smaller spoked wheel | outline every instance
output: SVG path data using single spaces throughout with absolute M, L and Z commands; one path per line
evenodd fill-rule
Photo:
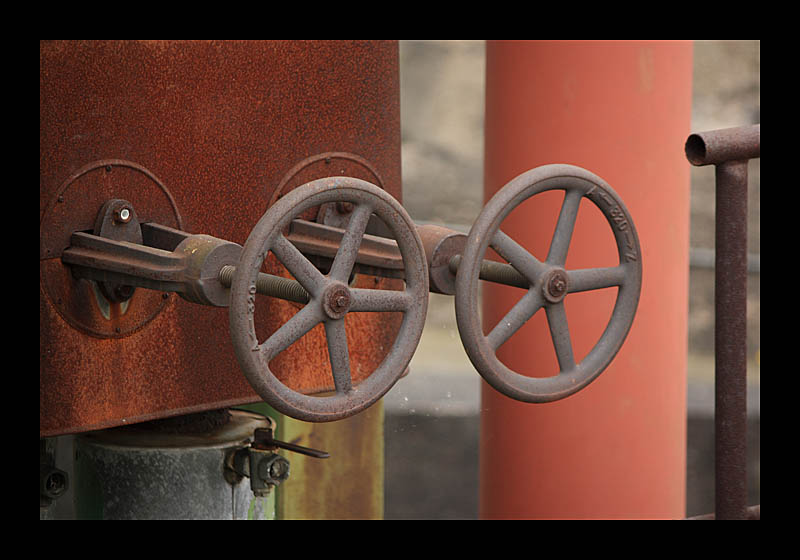
M 639 241 L 632 219 L 620 198 L 605 181 L 584 169 L 570 165 L 554 164 L 535 168 L 518 176 L 498 191 L 484 208 L 470 231 L 456 277 L 456 315 L 459 332 L 466 352 L 478 372 L 496 390 L 518 401 L 540 403 L 562 399 L 584 388 L 606 369 L 623 344 L 634 319 L 641 289 L 642 269 Z M 548 190 L 563 190 L 565 195 L 548 253 L 544 260 L 539 260 L 500 229 L 501 223 L 513 209 L 532 196 Z M 497 355 L 497 350 L 542 308 L 546 316 L 560 371 L 553 377 L 535 378 L 516 373 L 501 362 Z M 606 218 L 613 233 L 620 263 L 613 267 L 569 270 L 564 267 L 581 200 L 585 197 L 596 205 Z M 478 309 L 479 276 L 481 264 L 490 246 L 527 280 L 527 292 L 488 333 L 484 334 Z M 609 322 L 599 340 L 579 363 L 575 359 L 564 302 L 571 293 L 603 289 L 618 286 L 617 298 Z
M 423 329 L 428 299 L 428 277 L 423 248 L 413 222 L 401 205 L 385 191 L 365 181 L 348 177 L 331 177 L 313 181 L 291 191 L 272 206 L 253 229 L 246 242 L 231 285 L 230 328 L 235 352 L 244 373 L 252 387 L 267 403 L 280 412 L 303 421 L 322 422 L 337 420 L 353 415 L 369 407 L 386 393 L 402 375 L 416 349 Z M 325 396 L 302 394 L 285 385 L 270 370 L 268 362 L 321 322 L 324 326 L 335 392 Z M 323 204 L 336 202 L 351 203 L 354 208 L 328 275 L 324 275 L 283 234 L 293 219 L 306 210 Z M 270 251 L 309 294 L 309 302 L 264 341 L 258 341 L 254 321 L 256 284 L 260 268 Z M 403 291 L 355 288 L 348 284 L 369 219 L 373 213 L 383 221 L 392 233 L 403 259 L 405 286 Z M 369 376 L 357 383 L 353 382 L 344 318 L 350 312 L 402 312 L 403 316 L 394 345 L 385 358 Z

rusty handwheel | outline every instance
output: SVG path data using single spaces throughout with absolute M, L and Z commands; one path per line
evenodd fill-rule
M 562 399 L 586 387 L 606 368 L 622 346 L 632 324 L 638 303 L 642 276 L 641 254 L 638 237 L 629 213 L 619 197 L 605 181 L 584 169 L 566 164 L 544 165 L 521 174 L 498 191 L 483 209 L 470 231 L 456 277 L 456 315 L 458 328 L 465 350 L 476 369 L 489 384 L 503 394 L 520 401 L 539 403 Z M 533 195 L 550 190 L 565 190 L 565 196 L 547 258 L 542 262 L 500 230 L 501 223 L 514 208 Z M 541 378 L 528 377 L 512 371 L 498 359 L 496 350 L 541 308 L 545 310 L 560 370 L 556 376 Z M 528 291 L 487 335 L 483 334 L 477 306 L 480 266 L 489 245 L 529 281 Z M 620 259 L 619 266 L 568 271 L 564 268 L 580 201 L 584 197 L 593 202 L 605 216 L 613 232 Z M 580 363 L 575 361 L 563 300 L 568 294 L 614 286 L 619 288 L 610 320 L 599 340 Z
M 254 390 L 269 404 L 280 412 L 304 421 L 323 422 L 345 418 L 366 409 L 387 392 L 403 373 L 417 347 L 423 329 L 428 299 L 428 272 L 422 244 L 413 222 L 401 205 L 385 191 L 365 181 L 348 177 L 331 177 L 310 182 L 293 190 L 270 207 L 251 232 L 246 242 L 231 285 L 230 328 L 235 352 L 244 373 Z M 319 323 L 324 325 L 335 390 L 334 394 L 326 396 L 304 395 L 286 386 L 269 370 L 271 360 Z M 324 276 L 284 235 L 284 231 L 293 219 L 305 210 L 331 202 L 353 203 L 350 220 L 328 274 Z M 254 322 L 256 283 L 261 265 L 270 250 L 309 294 L 309 302 L 262 343 L 257 340 Z M 355 385 L 352 380 L 344 318 L 348 313 L 362 311 L 401 311 L 403 316 L 395 344 L 383 361 L 367 378 Z M 348 283 L 369 218 L 374 212 L 393 234 L 403 259 L 405 283 L 404 291 L 351 288 Z

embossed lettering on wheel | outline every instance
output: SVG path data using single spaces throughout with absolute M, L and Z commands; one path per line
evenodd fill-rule
M 289 192 L 269 209 L 252 231 L 245 245 L 231 285 L 230 325 L 234 348 L 242 369 L 253 388 L 266 402 L 284 414 L 303 420 L 318 422 L 335 420 L 356 414 L 371 405 L 391 388 L 404 371 L 419 342 L 427 309 L 428 291 L 428 272 L 421 241 L 411 219 L 399 203 L 383 190 L 362 180 L 346 177 L 331 177 L 310 182 Z M 294 391 L 279 381 L 269 368 L 268 362 L 319 323 L 323 322 L 336 392 L 331 396 L 310 396 Z M 328 275 L 324 276 L 284 235 L 285 229 L 296 216 L 310 208 L 332 202 L 348 202 L 354 204 L 350 221 Z M 269 252 L 273 253 L 309 294 L 310 301 L 288 321 L 262 342 L 257 339 L 253 317 L 256 303 L 256 282 L 261 265 Z M 403 258 L 405 282 L 404 291 L 351 288 L 348 282 L 369 218 L 374 213 L 383 221 L 392 233 Z M 344 318 L 348 313 L 363 311 L 400 311 L 403 317 L 393 348 L 379 366 L 359 384 L 352 383 Z
M 456 315 L 459 332 L 467 354 L 480 375 L 498 391 L 514 399 L 527 402 L 550 402 L 570 395 L 585 387 L 605 369 L 619 350 L 633 322 L 640 294 L 642 269 L 639 241 L 630 215 L 619 197 L 606 182 L 586 170 L 571 165 L 555 164 L 536 168 L 520 175 L 499 190 L 484 208 L 470 231 L 456 278 Z M 564 190 L 565 196 L 547 257 L 541 262 L 502 231 L 499 226 L 513 209 L 532 196 L 548 190 Z M 558 375 L 545 378 L 531 378 L 512 371 L 497 358 L 497 349 L 537 312 L 543 308 L 546 315 L 560 370 Z M 483 334 L 478 308 L 479 268 L 489 245 L 529 281 L 528 291 L 487 335 Z M 606 217 L 613 233 L 621 264 L 615 267 L 569 270 L 564 268 L 579 205 L 584 197 L 594 203 Z M 572 293 L 615 287 L 619 288 L 610 320 L 600 339 L 580 363 L 575 360 L 563 301 Z

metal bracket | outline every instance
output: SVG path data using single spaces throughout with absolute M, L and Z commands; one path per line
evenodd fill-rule
M 69 247 L 62 253 L 62 262 L 70 266 L 74 277 L 97 281 L 107 301 L 120 302 L 129 299 L 136 287 L 177 293 L 189 302 L 226 308 L 229 304 L 229 289 L 242 248 L 239 244 L 203 234 L 192 234 L 155 223 L 139 223 L 133 206 L 126 201 L 114 199 L 108 201 L 100 210 L 93 233 L 78 231 L 72 233 Z M 455 293 L 455 280 L 466 235 L 444 227 L 425 225 L 416 227 L 423 241 L 429 269 L 430 291 L 451 295 Z M 346 230 L 340 228 L 295 218 L 290 225 L 287 239 L 324 273 L 329 270 Z M 403 261 L 395 240 L 365 233 L 360 244 L 354 266 L 354 272 L 387 278 L 404 278 Z M 308 294 L 297 281 L 262 273 L 257 281 L 257 293 L 301 303 L 308 302 Z M 486 261 L 481 269 L 481 279 L 516 286 L 527 285 L 525 279 L 510 265 Z
M 245 477 L 249 478 L 252 491 L 257 496 L 262 497 L 267 495 L 271 489 L 288 479 L 290 471 L 290 461 L 276 453 L 279 448 L 318 458 L 329 458 L 329 453 L 277 440 L 273 436 L 276 424 L 272 418 L 268 418 L 270 424 L 270 428 L 259 428 L 255 430 L 253 442 L 249 446 L 231 450 L 225 458 L 224 475 L 227 481 L 233 485 L 237 484 Z
M 232 242 L 201 234 L 194 235 L 158 224 L 144 223 L 139 226 L 141 242 L 137 243 L 79 231 L 72 234 L 69 247 L 62 254 L 62 262 L 72 267 L 73 277 L 98 281 L 101 285 L 114 286 L 141 287 L 167 292 L 176 292 L 189 301 L 200 304 L 223 307 L 228 306 L 229 290 L 219 282 L 220 270 L 227 265 L 236 265 L 241 251 L 241 246 Z M 128 298 L 132 293 L 132 289 L 128 289 Z

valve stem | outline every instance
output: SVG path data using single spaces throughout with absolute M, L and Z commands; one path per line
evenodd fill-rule
M 488 260 L 483 260 L 480 267 L 479 276 L 480 279 L 510 286 L 527 289 L 531 286 L 527 279 L 509 264 L 500 263 Z M 452 274 L 456 274 L 461 262 L 462 256 L 459 254 L 452 257 L 448 263 L 448 267 Z
M 264 273 L 259 273 L 256 283 L 256 289 L 259 294 L 275 297 L 299 303 L 308 303 L 310 298 L 307 292 L 297 281 Z M 236 266 L 226 265 L 221 268 L 219 274 L 219 281 L 223 286 L 230 288 L 236 270 Z

